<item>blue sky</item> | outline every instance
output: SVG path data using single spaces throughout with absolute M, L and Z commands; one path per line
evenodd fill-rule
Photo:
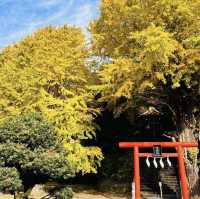
M 82 28 L 86 32 L 87 27 L 88 23 L 91 19 L 95 19 L 99 13 L 99 0 L 0 0 L 0 49 L 19 40 L 36 30 L 36 29 L 50 25 L 55 25 L 57 26 L 65 24 L 69 24 L 78 26 Z

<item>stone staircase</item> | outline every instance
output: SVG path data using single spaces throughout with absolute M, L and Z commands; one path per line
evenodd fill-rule
M 159 168 L 155 169 L 152 164 L 150 168 L 149 169 L 146 165 L 144 161 L 142 162 L 141 163 L 141 194 L 142 194 L 141 198 L 144 199 L 160 199 L 160 188 L 158 182 L 161 181 L 162 183 L 162 187 L 163 199 L 181 199 L 180 194 L 180 188 L 178 176 L 178 172 L 175 161 L 172 167 Z

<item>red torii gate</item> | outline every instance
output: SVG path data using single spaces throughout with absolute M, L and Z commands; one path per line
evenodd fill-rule
M 119 145 L 120 148 L 131 148 L 135 151 L 133 151 L 134 161 L 134 172 L 135 192 L 135 199 L 141 199 L 140 195 L 141 190 L 140 189 L 140 167 L 139 158 L 142 157 L 154 157 L 154 153 L 141 153 L 139 152 L 139 148 L 149 148 L 153 147 L 158 146 L 165 148 L 174 148 L 176 149 L 176 153 L 162 153 L 162 157 L 176 157 L 178 158 L 179 172 L 182 195 L 183 199 L 190 199 L 189 194 L 189 192 L 187 182 L 187 178 L 185 169 L 184 158 L 184 153 L 183 148 L 194 147 L 198 147 L 198 143 L 194 142 L 120 142 Z

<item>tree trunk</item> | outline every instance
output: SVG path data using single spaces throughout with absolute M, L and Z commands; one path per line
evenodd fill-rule
M 185 159 L 186 169 L 188 180 L 188 185 L 190 192 L 190 199 L 199 199 L 200 197 L 200 193 L 199 169 L 197 164 L 198 156 L 198 149 L 191 148 L 187 148 L 186 150 L 185 148 Z M 195 129 L 194 126 L 195 126 L 194 121 L 188 120 L 190 121 L 189 124 L 184 121 L 184 126 L 182 122 L 182 128 L 181 133 L 179 137 L 179 141 L 184 141 L 189 142 L 193 141 L 197 142 L 196 138 L 195 140 L 194 129 Z

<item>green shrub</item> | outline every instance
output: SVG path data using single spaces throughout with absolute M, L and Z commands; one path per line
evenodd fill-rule
M 55 197 L 57 199 L 72 199 L 73 197 L 73 193 L 71 188 L 66 187 L 61 189 L 57 191 L 56 190 Z
M 64 149 L 63 144 L 55 132 L 53 127 L 39 114 L 33 113 L 29 113 L 11 119 L 0 126 L 0 149 L 1 165 L 0 176 L 5 183 L 0 183 L 0 190 L 5 191 L 19 191 L 23 184 L 23 189 L 25 192 L 27 191 L 36 184 L 42 183 L 47 181 L 51 179 L 55 181 L 58 180 L 64 180 L 74 176 L 74 170 L 69 163 L 66 158 L 67 154 L 66 149 Z M 2 174 L 6 171 L 7 174 Z
M 19 173 L 16 168 L 0 167 L 0 192 L 9 192 L 13 193 L 20 190 L 22 187 L 22 182 L 19 176 Z

